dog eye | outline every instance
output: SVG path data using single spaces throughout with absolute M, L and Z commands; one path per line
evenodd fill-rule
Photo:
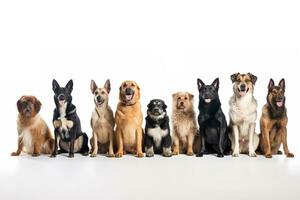
M 186 97 L 183 99 L 187 100 L 189 98 Z
M 98 95 L 98 92 L 96 90 L 95 95 Z
M 105 94 L 104 90 L 103 92 L 102 90 L 101 94 Z
M 182 99 L 180 98 L 182 97 L 178 97 L 178 100 Z
M 135 86 L 132 82 L 131 86 L 134 87 Z
M 123 87 L 127 87 L 127 86 L 126 82 L 124 85 L 123 83 Z

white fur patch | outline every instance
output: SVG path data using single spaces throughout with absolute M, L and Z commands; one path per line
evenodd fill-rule
M 155 128 L 148 128 L 148 135 L 152 137 L 154 141 L 156 147 L 160 147 L 162 138 L 166 136 L 168 134 L 168 130 L 167 129 L 163 130 L 162 130 L 157 124 Z

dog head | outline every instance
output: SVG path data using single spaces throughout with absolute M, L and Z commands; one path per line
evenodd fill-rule
M 105 83 L 103 88 L 98 88 L 94 80 L 91 80 L 91 85 L 90 83 L 91 91 L 94 96 L 94 101 L 96 106 L 100 106 L 99 107 L 103 105 L 107 105 L 108 103 L 109 94 L 111 89 L 110 81 L 108 78 Z
M 52 83 L 52 88 L 54 92 L 54 100 L 57 107 L 66 107 L 66 106 L 71 104 L 72 100 L 71 91 L 72 93 L 73 87 L 73 81 L 71 80 L 67 83 L 65 87 L 60 87 L 60 86 L 56 80 L 54 79 Z
M 257 77 L 254 75 L 250 73 L 244 74 L 237 73 L 232 75 L 231 74 L 231 78 L 233 85 L 233 90 L 236 96 L 241 97 L 245 96 L 247 93 L 251 93 L 252 95 L 254 88 L 254 86 L 257 80 Z
M 185 112 L 188 111 L 193 110 L 193 103 L 194 95 L 191 94 L 187 92 L 179 92 L 172 95 L 173 99 L 173 105 L 175 109 L 185 111 Z
M 22 96 L 17 102 L 17 108 L 20 115 L 27 118 L 31 118 L 37 115 L 39 112 L 41 108 L 41 103 L 36 97 L 32 96 Z
M 166 114 L 166 109 L 167 107 L 164 101 L 159 99 L 154 99 L 150 101 L 150 102 L 147 106 L 148 108 L 147 113 L 149 117 L 155 120 L 158 120 L 164 118 Z
M 140 97 L 140 88 L 137 84 L 136 82 L 132 81 L 124 81 L 121 85 L 119 89 L 119 100 L 126 105 L 132 105 L 139 101 Z
M 219 83 L 219 78 L 216 78 L 211 85 L 205 85 L 205 84 L 201 79 L 197 79 L 197 83 L 199 92 L 199 100 L 207 104 L 211 103 L 211 102 L 219 99 L 218 95 Z
M 280 108 L 284 107 L 285 103 L 285 80 L 283 79 L 280 81 L 278 86 L 275 86 L 273 79 L 270 79 L 268 86 L 268 90 L 267 101 L 271 106 L 276 108 Z

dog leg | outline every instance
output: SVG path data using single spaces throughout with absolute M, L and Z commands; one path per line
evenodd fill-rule
M 250 157 L 256 157 L 256 154 L 254 148 L 254 139 L 255 129 L 256 123 L 251 123 L 249 129 L 249 140 L 248 149 L 249 147 L 248 151 L 250 152 L 248 152 Z
M 162 155 L 166 157 L 171 157 L 172 155 L 171 147 L 172 143 L 171 136 L 168 134 L 167 136 L 163 138 L 162 143 L 163 149 L 163 153 Z
M 91 153 L 90 157 L 96 157 L 98 152 L 98 143 L 97 134 L 93 132 L 93 139 L 92 137 L 93 141 L 93 146 L 92 147 L 93 151 Z
M 154 153 L 153 144 L 154 146 L 152 138 L 148 136 L 147 131 L 146 129 L 145 139 L 144 137 L 145 150 L 146 156 L 147 157 L 153 157 L 154 155 Z
M 142 151 L 142 145 L 143 135 L 143 131 L 141 127 L 138 127 L 136 131 L 136 149 L 137 153 L 136 151 L 136 156 L 139 158 L 143 157 L 144 155 Z
M 179 139 L 177 135 L 176 134 L 175 132 L 173 139 L 173 155 L 178 155 L 179 153 Z
M 23 147 L 23 145 L 22 138 L 18 138 L 18 147 L 16 152 L 12 152 L 11 155 L 12 156 L 19 156 L 22 151 Z
M 58 146 L 57 148 L 58 140 L 58 130 L 59 129 L 55 128 L 54 133 L 55 138 L 54 139 L 54 148 L 52 153 L 50 157 L 56 157 Z
M 263 138 L 263 150 L 266 158 L 272 158 L 271 148 L 270 141 L 270 137 L 269 132 L 270 134 L 270 128 L 268 128 L 268 122 L 266 119 L 266 123 L 264 120 L 261 120 L 262 140 Z
M 239 132 L 238 127 L 237 125 L 233 125 L 232 127 L 233 131 L 234 141 L 235 146 L 234 147 L 232 156 L 237 157 L 239 156 Z
M 194 155 L 193 148 L 194 137 L 194 133 L 192 132 L 188 134 L 187 143 L 187 154 L 188 156 L 192 156 Z
M 114 156 L 113 143 L 113 129 L 109 134 L 109 144 L 108 157 L 114 157 L 115 155 Z
M 118 150 L 115 156 L 119 158 L 123 156 L 123 141 L 122 134 L 121 129 L 120 131 L 117 127 L 116 129 L 116 139 L 118 147 Z
M 69 159 L 70 158 L 74 158 L 74 146 L 76 138 L 75 133 L 70 142 L 69 156 L 68 154 Z
M 287 141 L 287 129 L 288 128 L 284 127 L 280 129 L 279 130 L 282 140 L 283 145 L 284 153 L 286 156 L 287 157 L 294 157 L 294 154 L 289 152 Z
M 196 156 L 199 157 L 203 157 L 204 154 L 206 150 L 205 141 L 204 134 L 203 133 L 200 135 L 201 139 L 201 148 L 199 148 L 199 151 L 198 151 Z

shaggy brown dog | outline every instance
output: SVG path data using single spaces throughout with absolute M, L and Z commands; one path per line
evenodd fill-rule
M 50 154 L 53 150 L 54 144 L 54 140 L 48 127 L 42 118 L 40 117 L 39 112 L 41 107 L 41 103 L 36 97 L 32 96 L 22 96 L 17 103 L 18 112 L 19 112 L 17 120 L 18 140 L 18 148 L 16 152 L 11 153 L 12 156 L 19 156 L 22 151 L 26 152 L 34 156 L 38 156 L 42 153 L 43 154 Z
M 294 155 L 289 151 L 287 141 L 287 128 L 286 128 L 288 120 L 287 115 L 287 110 L 285 106 L 285 80 L 283 79 L 280 81 L 278 86 L 274 86 L 274 82 L 271 78 L 268 87 L 267 104 L 263 107 L 262 114 L 260 121 L 261 134 L 260 137 L 261 138 L 260 143 L 260 147 L 264 154 L 266 158 L 272 158 L 272 154 L 282 154 L 279 150 L 282 143 L 283 145 L 284 154 L 288 157 L 294 157 Z
M 128 152 L 136 154 L 137 157 L 143 157 L 142 147 L 143 133 L 142 124 L 143 118 L 141 110 L 140 99 L 140 89 L 136 82 L 132 81 L 124 81 L 121 85 L 119 89 L 119 101 L 115 115 L 116 129 L 115 133 L 116 137 L 117 147 L 117 151 L 115 155 L 117 157 L 122 157 L 124 153 Z

